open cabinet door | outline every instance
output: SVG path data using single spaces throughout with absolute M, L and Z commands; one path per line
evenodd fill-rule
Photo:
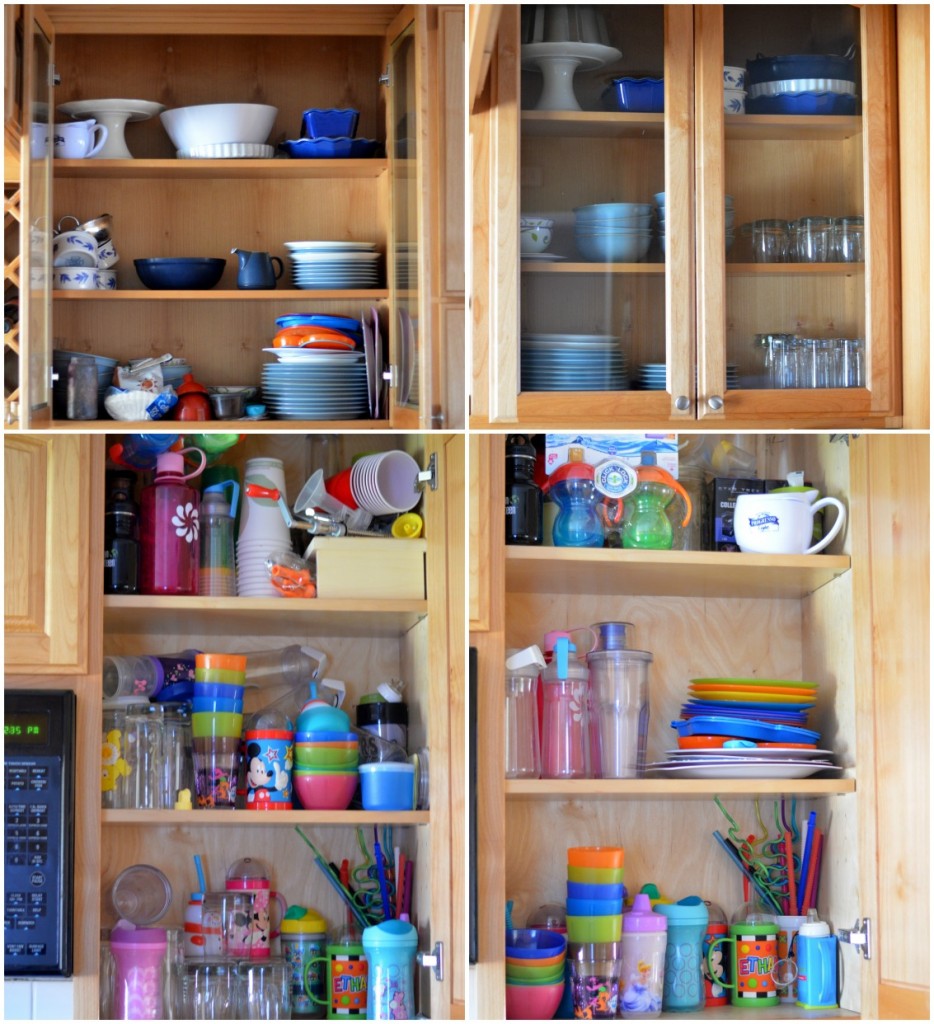
M 930 896 L 929 837 L 930 592 L 929 543 L 930 511 L 929 436 L 873 434 L 852 439 L 851 474 L 853 523 L 860 526 L 852 534 L 857 721 L 860 765 L 873 768 L 860 778 L 860 913 L 871 922 L 871 959 L 862 965 L 862 1017 L 872 1019 L 930 1019 L 930 937 L 927 914 Z M 850 927 L 853 922 L 835 921 L 836 927 Z
M 52 334 L 51 321 L 51 276 L 52 133 L 50 129 L 55 119 L 52 93 L 53 63 L 53 34 L 51 26 L 41 9 L 27 4 L 24 8 L 24 103 L 21 153 L 22 213 L 20 242 L 21 278 L 20 422 L 25 428 L 49 420 L 51 416 L 51 382 L 50 377 Z

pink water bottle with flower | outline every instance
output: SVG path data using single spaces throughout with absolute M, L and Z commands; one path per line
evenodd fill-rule
M 140 587 L 143 594 L 167 594 L 179 596 L 193 596 L 198 594 L 200 511 L 199 493 L 186 482 L 199 475 L 206 466 L 205 453 L 196 447 L 176 452 L 166 452 L 158 456 L 155 481 L 143 490 L 140 515 L 141 553 Z M 195 452 L 201 463 L 194 471 L 185 474 L 185 452 Z

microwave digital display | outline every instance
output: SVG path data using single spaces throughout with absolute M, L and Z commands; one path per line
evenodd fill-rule
M 8 712 L 4 716 L 4 737 L 6 745 L 46 745 L 49 740 L 49 715 L 47 711 L 27 712 Z

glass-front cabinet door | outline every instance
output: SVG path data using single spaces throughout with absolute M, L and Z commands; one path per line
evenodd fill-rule
M 705 5 L 696 7 L 698 144 L 697 235 L 698 288 L 702 294 L 724 299 L 703 304 L 698 330 L 698 416 L 709 419 L 838 422 L 852 417 L 897 416 L 900 404 L 899 353 L 893 294 L 898 275 L 894 252 L 898 218 L 895 191 L 893 101 L 894 15 L 883 5 Z M 714 240 L 725 232 L 732 241 L 724 264 Z
M 476 275 L 480 300 L 475 308 L 473 421 L 541 426 L 720 426 L 898 426 L 901 406 L 894 8 L 889 5 L 523 5 L 502 8 L 484 124 L 477 124 L 475 153 L 487 177 L 475 176 L 475 194 L 484 205 L 489 262 Z
M 518 350 L 518 410 L 521 418 L 544 422 L 565 410 L 586 408 L 589 416 L 610 421 L 629 415 L 666 419 L 675 403 L 688 416 L 693 405 L 692 163 L 690 125 L 693 96 L 692 61 L 692 13 L 690 8 L 649 5 L 557 6 L 523 5 L 520 26 L 520 334 Z

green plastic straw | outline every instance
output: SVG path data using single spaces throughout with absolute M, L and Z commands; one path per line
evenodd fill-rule
M 297 824 L 295 830 L 309 847 L 312 851 L 317 865 L 333 888 L 348 908 L 353 914 L 355 919 L 363 930 L 370 925 L 368 920 L 354 903 L 350 895 L 332 871 L 328 864 L 312 842 L 303 832 Z

